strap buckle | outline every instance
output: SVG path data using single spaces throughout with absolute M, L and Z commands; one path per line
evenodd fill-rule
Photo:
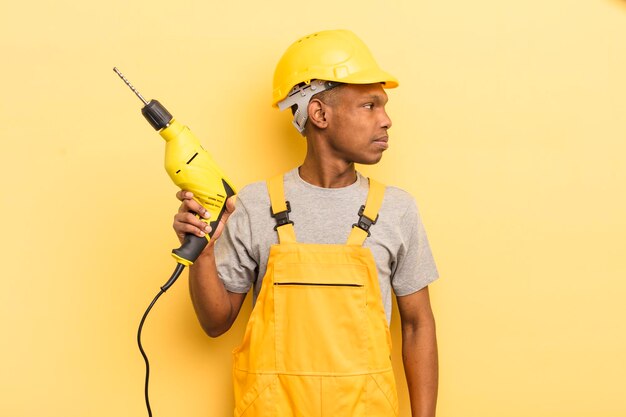
M 277 228 L 283 226 L 287 224 L 294 224 L 293 221 L 289 221 L 289 214 L 291 211 L 291 209 L 289 201 L 286 201 L 286 204 L 287 210 L 276 213 L 274 213 L 270 207 L 271 216 L 275 219 L 277 224 L 274 228 L 276 232 Z
M 366 232 L 368 237 L 372 235 L 369 230 L 371 226 L 377 222 L 379 216 L 377 213 L 376 219 L 373 220 L 363 214 L 365 209 L 365 205 L 362 205 L 359 210 L 358 215 L 360 216 L 358 222 L 352 225 L 352 227 L 358 227 Z

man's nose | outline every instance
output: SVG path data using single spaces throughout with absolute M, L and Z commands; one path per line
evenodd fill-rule
M 381 121 L 381 124 L 383 128 L 387 129 L 391 128 L 392 124 L 392 122 L 390 118 L 385 110 L 383 110 L 383 117 Z

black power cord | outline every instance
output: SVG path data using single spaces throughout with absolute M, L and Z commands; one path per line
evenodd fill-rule
M 149 381 L 150 367 L 148 358 L 142 346 L 141 337 L 143 326 L 147 316 L 156 302 L 163 293 L 165 293 L 178 278 L 184 269 L 185 265 L 178 263 L 172 275 L 166 283 L 166 284 L 161 287 L 159 293 L 154 298 L 146 310 L 140 322 L 137 334 L 137 344 L 145 362 L 146 368 L 145 384 L 144 391 L 146 405 L 149 417 L 152 417 L 152 413 L 149 398 Z

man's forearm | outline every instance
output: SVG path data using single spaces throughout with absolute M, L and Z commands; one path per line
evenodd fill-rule
M 438 388 L 438 355 L 434 318 L 425 323 L 421 323 L 417 326 L 404 326 L 402 332 L 403 340 L 402 353 L 405 373 L 410 397 L 412 417 L 435 417 Z
M 228 330 L 232 324 L 232 305 L 228 293 L 218 275 L 213 250 L 211 247 L 190 267 L 189 278 L 189 285 L 192 302 L 197 316 L 203 329 L 209 336 L 214 337 L 218 336 Z

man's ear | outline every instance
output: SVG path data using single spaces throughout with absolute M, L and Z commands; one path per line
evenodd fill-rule
M 325 105 L 323 102 L 318 99 L 314 98 L 309 103 L 307 108 L 308 112 L 308 117 L 309 123 L 313 124 L 319 129 L 325 129 L 328 125 L 328 116 L 329 106 Z

